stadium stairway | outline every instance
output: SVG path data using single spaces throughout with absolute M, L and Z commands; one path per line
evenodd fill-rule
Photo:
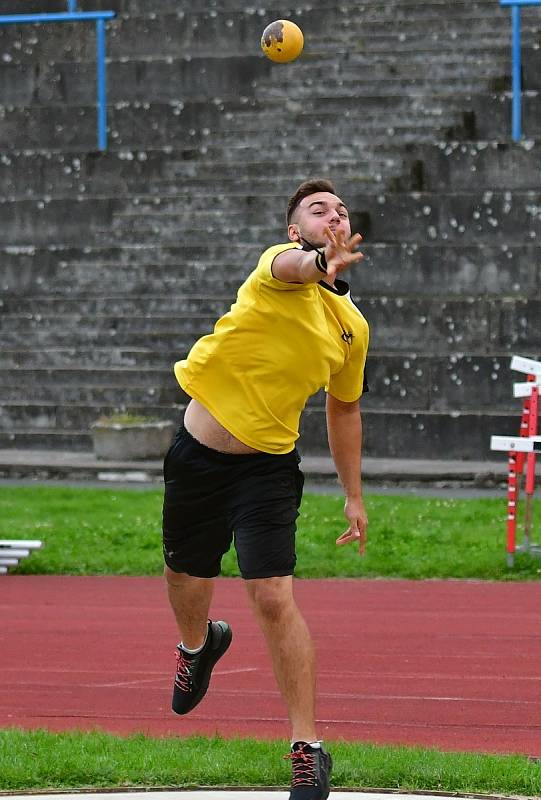
M 353 225 L 365 237 L 365 262 L 349 274 L 354 296 L 371 324 L 370 392 L 363 401 L 366 453 L 371 457 L 475 460 L 488 458 L 490 434 L 518 432 L 519 407 L 512 397 L 509 356 L 515 352 L 537 358 L 541 349 L 539 247 L 541 205 L 537 175 L 541 126 L 540 75 L 541 10 L 524 10 L 524 143 L 510 142 L 510 22 L 495 0 L 326 3 L 321 10 L 301 0 L 291 9 L 237 0 L 209 0 L 200 11 L 188 0 L 84 0 L 80 9 L 115 8 L 119 17 L 108 26 L 109 151 L 95 153 L 95 43 L 92 28 L 78 25 L 0 27 L 0 345 L 0 448 L 88 452 L 91 448 L 90 424 L 103 413 L 122 411 L 179 419 L 186 400 L 172 376 L 172 366 L 231 304 L 238 286 L 266 246 L 285 239 L 283 213 L 288 196 L 307 175 L 331 176 L 350 207 Z M 293 17 L 305 31 L 306 47 L 301 60 L 286 66 L 270 64 L 258 50 L 262 27 L 279 16 Z M 302 451 L 314 457 L 327 453 L 322 395 L 311 399 L 303 419 Z M 17 0 L 17 12 L 63 10 L 62 2 Z M 0 13 L 13 12 L 13 2 L 0 0 Z

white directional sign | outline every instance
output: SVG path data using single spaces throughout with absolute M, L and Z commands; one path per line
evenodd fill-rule
M 541 376 L 541 361 L 537 361 L 532 359 L 519 356 L 513 356 L 511 362 L 511 369 L 517 371 L 527 374 L 533 374 L 531 375 Z
M 541 452 L 541 436 L 529 437 L 491 436 L 491 450 L 506 451 L 529 452 Z
M 522 397 L 527 397 L 531 396 L 533 388 L 537 388 L 538 392 L 540 391 L 541 387 L 541 376 L 539 376 L 539 379 L 535 381 L 513 383 L 513 394 L 515 398 Z

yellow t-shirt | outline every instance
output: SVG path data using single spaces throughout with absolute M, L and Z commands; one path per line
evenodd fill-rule
M 309 397 L 323 387 L 338 400 L 353 402 L 361 396 L 369 335 L 367 322 L 351 300 L 347 283 L 337 282 L 337 290 L 319 283 L 295 284 L 282 282 L 273 276 L 271 266 L 275 257 L 284 250 L 300 246 L 295 243 L 274 245 L 262 254 L 257 267 L 240 287 L 236 301 L 228 312 L 218 320 L 212 333 L 203 337 L 193 346 L 187 358 L 175 364 L 174 369 L 177 380 L 186 393 L 200 402 L 228 431 L 245 444 L 267 453 L 286 454 L 292 450 L 299 435 L 300 416 Z

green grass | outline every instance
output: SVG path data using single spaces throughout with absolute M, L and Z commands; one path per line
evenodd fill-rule
M 506 505 L 503 491 L 501 499 L 453 500 L 409 496 L 367 495 L 366 502 L 370 522 L 367 555 L 361 559 L 353 546 L 337 548 L 334 540 L 345 528 L 342 497 L 306 494 L 301 511 L 297 543 L 299 577 L 376 577 L 489 579 L 493 580 L 540 579 L 541 561 L 523 554 L 517 556 L 514 570 L 507 569 L 505 554 L 505 527 Z M 146 491 L 52 487 L 0 487 L 0 538 L 37 538 L 45 540 L 45 548 L 22 561 L 16 572 L 28 574 L 86 574 L 159 575 L 162 570 L 161 543 L 161 515 L 162 493 L 160 489 Z M 235 555 L 232 549 L 223 561 L 224 575 L 238 575 Z M 534 520 L 541 512 L 541 501 L 535 501 Z
M 0 790 L 136 786 L 147 787 L 250 786 L 287 786 L 290 778 L 290 764 L 282 758 L 289 748 L 285 741 L 264 742 L 251 739 L 229 740 L 199 737 L 158 739 L 137 735 L 123 738 L 103 733 L 85 733 L 75 732 L 56 734 L 41 730 L 29 732 L 12 729 L 0 731 Z M 447 753 L 419 748 L 393 747 L 337 742 L 327 744 L 334 758 L 333 786 L 346 788 L 384 787 L 404 790 L 437 790 L 447 792 L 476 792 L 539 796 L 541 792 L 541 766 L 522 756 L 499 756 L 459 753 Z
M 299 575 L 304 577 L 357 576 L 370 577 L 524 579 L 540 578 L 541 562 L 521 555 L 513 572 L 505 567 L 505 500 L 447 500 L 369 495 L 366 499 L 370 522 L 368 555 L 361 560 L 353 548 L 335 548 L 334 540 L 344 528 L 341 497 L 306 495 L 303 505 L 298 534 Z M 191 787 L 196 786 L 287 786 L 290 766 L 282 759 L 287 743 L 198 737 L 155 739 L 138 735 L 122 738 L 103 733 L 55 733 L 11 729 L 0 731 L 0 790 L 141 786 Z M 4 488 L 0 488 L 0 538 L 42 538 L 47 546 L 21 563 L 18 573 L 81 574 L 160 574 L 162 569 L 160 536 L 161 490 L 139 491 L 28 487 Z M 419 748 L 381 747 L 340 742 L 329 744 L 336 762 L 333 780 L 335 788 L 385 787 L 410 791 L 477 792 L 541 796 L 541 766 L 522 756 L 496 756 L 441 752 Z M 224 574 L 238 574 L 233 551 L 224 562 Z

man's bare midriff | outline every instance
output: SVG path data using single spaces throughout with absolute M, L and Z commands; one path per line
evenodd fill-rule
M 204 445 L 215 450 L 225 453 L 238 454 L 259 453 L 262 452 L 246 445 L 234 436 L 217 421 L 204 406 L 195 399 L 191 399 L 187 407 L 184 418 L 184 426 L 191 436 Z

